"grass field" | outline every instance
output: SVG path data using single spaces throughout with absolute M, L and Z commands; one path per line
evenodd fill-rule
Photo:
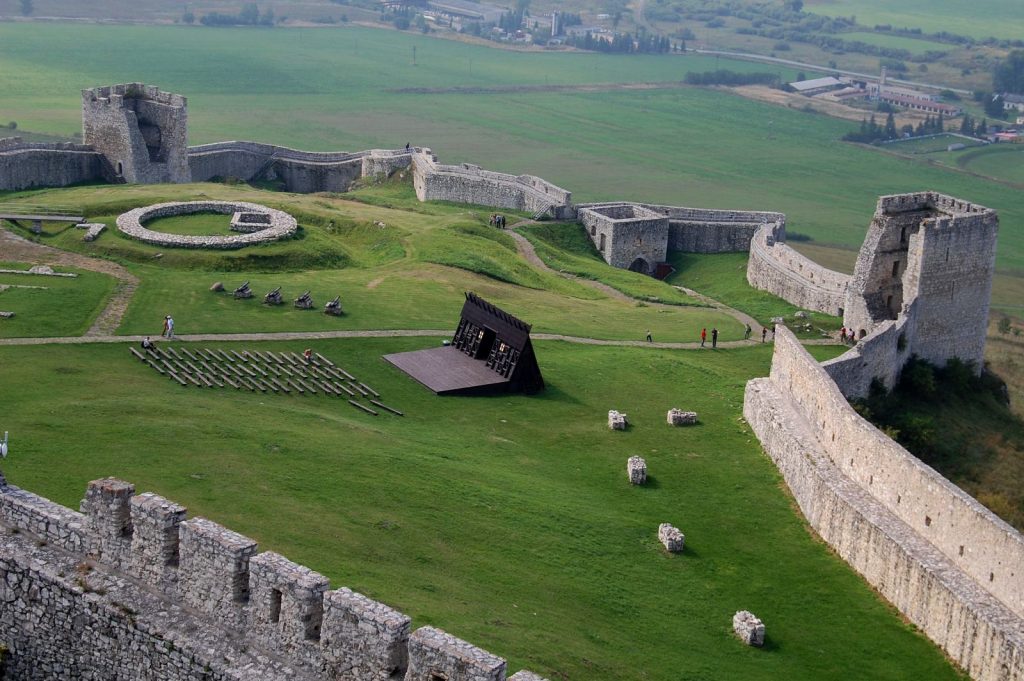
M 923 138 L 912 138 L 889 143 L 883 146 L 888 151 L 894 151 L 899 153 L 916 154 L 943 154 L 948 153 L 952 156 L 953 152 L 947 152 L 948 146 L 956 144 L 960 144 L 970 147 L 982 146 L 982 141 L 974 141 L 955 135 L 947 134 Z
M 1019 23 L 1011 19 L 1019 16 L 1020 5 L 1016 0 L 979 0 L 971 3 L 969 11 L 965 11 L 965 4 L 957 0 L 901 0 L 898 4 L 886 0 L 808 0 L 805 7 L 810 11 L 831 16 L 856 16 L 858 23 L 869 26 L 880 24 L 891 24 L 895 27 L 920 28 L 926 32 L 934 33 L 944 31 L 980 39 L 991 36 L 1002 38 L 1015 39 L 1020 37 Z
M 161 218 L 146 223 L 145 227 L 154 231 L 174 234 L 203 236 L 210 235 L 231 235 L 235 233 L 230 230 L 231 217 L 223 214 L 194 214 L 190 215 Z
M 779 210 L 787 213 L 791 227 L 822 242 L 859 247 L 878 195 L 933 188 L 999 209 L 1004 224 L 998 256 L 1001 269 L 1024 272 L 1024 231 L 1012 226 L 1024 222 L 1024 196 L 982 179 L 838 142 L 851 123 L 744 100 L 726 92 L 674 87 L 633 90 L 572 89 L 564 92 L 515 91 L 531 85 L 680 81 L 686 72 L 715 69 L 764 70 L 762 65 L 699 57 L 632 57 L 579 53 L 512 53 L 403 33 L 353 27 L 334 30 L 245 30 L 25 24 L 0 26 L 0 86 L 8 95 L 0 106 L 0 120 L 15 119 L 26 129 L 67 133 L 79 127 L 78 89 L 92 85 L 139 79 L 189 96 L 192 143 L 247 138 L 311 149 L 398 147 L 408 142 L 432 147 L 445 162 L 471 161 L 496 170 L 533 173 L 572 190 L 577 201 L 627 199 L 716 208 Z M 452 87 L 499 88 L 490 92 L 454 93 Z M 248 46 L 257 35 L 262 48 L 254 54 Z M 400 91 L 404 88 L 440 88 L 426 93 Z M 198 68 L 200 62 L 220 64 L 220 70 Z M 100 54 L 89 47 L 97 41 L 108 46 Z M 230 73 L 231 92 L 224 91 L 224 73 Z M 411 64 L 411 47 L 417 46 L 417 66 Z
M 1006 144 L 1002 145 L 994 145 L 970 152 L 962 152 L 956 159 L 956 164 L 969 170 L 1006 181 L 1024 185 L 1024 145 L 1019 144 L 1013 145 Z
M 536 344 L 548 388 L 540 397 L 438 398 L 379 359 L 382 353 L 424 347 L 433 340 L 320 341 L 314 347 L 377 389 L 407 417 L 371 417 L 328 397 L 281 397 L 183 389 L 131 359 L 123 346 L 70 346 L 44 352 L 36 348 L 0 348 L 6 383 L 26 387 L 15 402 L 1 397 L 6 427 L 16 434 L 5 470 L 11 481 L 74 507 L 89 479 L 115 474 L 177 501 L 333 578 L 409 613 L 417 626 L 433 623 L 510 659 L 510 670 L 526 666 L 552 678 L 621 679 L 848 679 L 851 668 L 871 679 L 958 678 L 938 650 L 881 604 L 869 588 L 807 531 L 782 490 L 779 475 L 737 415 L 746 377 L 767 372 L 769 348 L 696 353 Z M 756 611 L 768 624 L 768 647 L 749 649 L 731 639 L 730 618 L 741 607 Z M 657 524 L 675 522 L 687 534 L 687 552 L 669 557 L 656 541 Z M 652 478 L 644 489 L 627 485 L 624 459 L 637 452 L 647 458 Z M 688 430 L 664 425 L 665 409 L 676 404 L 699 411 L 702 424 Z M 608 432 L 604 413 L 613 406 L 629 412 L 634 427 L 624 433 Z M 820 626 L 839 617 L 842 627 Z M 259 348 L 302 348 L 264 343 Z
M 54 277 L 0 273 L 0 310 L 16 313 L 12 319 L 0 319 L 0 337 L 45 336 L 73 336 L 83 334 L 101 311 L 115 284 L 113 277 L 72 268 L 56 268 L 57 272 L 72 272 L 78 274 L 77 278 Z M 0 269 L 28 269 L 25 263 L 0 262 Z

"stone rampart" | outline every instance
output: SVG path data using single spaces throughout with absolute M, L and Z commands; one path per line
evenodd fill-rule
M 838 316 L 842 316 L 850 277 L 823 267 L 802 255 L 785 244 L 785 222 L 765 224 L 758 228 L 750 243 L 750 256 L 748 261 L 747 276 L 748 283 L 755 288 L 772 293 L 801 308 Z
M 189 147 L 189 163 L 193 181 L 207 181 L 216 177 L 224 178 L 233 177 L 249 181 L 261 179 L 278 180 L 284 183 L 287 190 L 299 193 L 309 193 L 321 191 L 344 192 L 358 179 L 369 176 L 388 175 L 411 164 L 412 150 L 369 150 L 358 152 L 311 152 L 246 141 L 232 141 Z
M 1024 591 L 1019 573 L 1024 562 L 1024 541 L 1019 533 L 857 415 L 832 381 L 786 328 L 778 329 L 770 378 L 748 382 L 743 413 L 770 457 L 776 462 L 807 520 L 837 552 L 976 679 L 1024 679 Z
M 20 190 L 45 187 L 58 187 L 85 182 L 109 179 L 105 173 L 103 156 L 87 145 L 57 143 L 53 144 L 25 143 L 19 141 L 0 144 L 0 190 Z
M 768 223 L 785 225 L 785 214 L 770 212 L 700 209 L 694 208 L 643 204 L 648 208 L 666 214 L 669 218 L 669 250 L 691 253 L 747 252 L 750 248 L 750 242 L 760 225 Z
M 630 203 L 608 203 L 578 207 L 578 218 L 592 242 L 606 262 L 612 266 L 648 274 L 654 274 L 657 264 L 666 261 L 668 245 L 668 218 L 662 214 L 639 205 Z
M 134 486 L 112 478 L 91 482 L 78 513 L 8 484 L 0 477 L 0 640 L 9 650 L 5 669 L 10 677 L 28 681 L 72 681 L 95 678 L 135 681 L 141 679 L 231 681 L 263 681 L 267 679 L 381 681 L 405 680 L 505 681 L 506 661 L 431 626 L 412 631 L 409 617 L 346 588 L 330 591 L 327 578 L 274 552 L 259 552 L 255 541 L 203 518 L 186 519 L 186 509 L 152 493 L 134 495 Z
M 538 213 L 546 212 L 558 219 L 572 218 L 575 214 L 571 202 L 571 193 L 538 177 L 527 175 L 516 176 L 485 170 L 472 164 L 442 165 L 430 149 L 417 149 L 412 159 L 414 185 L 420 201 L 434 200 L 473 204 Z

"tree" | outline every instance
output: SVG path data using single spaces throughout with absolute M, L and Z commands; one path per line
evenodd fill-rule
M 987 114 L 995 118 L 1001 118 L 1005 115 L 1004 110 L 1004 105 L 1002 96 L 998 94 L 993 94 L 984 102 L 984 109 Z
M 895 123 L 894 114 L 891 112 L 889 112 L 886 120 L 885 129 L 885 137 L 888 139 L 895 139 L 897 136 L 897 131 Z
M 32 15 L 34 10 L 34 4 L 33 0 L 20 0 L 20 7 L 22 15 L 27 16 Z
M 1006 59 L 995 67 L 993 78 L 993 88 L 998 93 L 1007 93 L 1024 94 L 1024 50 L 1015 50 L 1010 52 Z
M 190 11 L 186 11 L 182 17 L 183 22 L 190 25 L 195 22 L 195 17 L 194 13 Z
M 273 26 L 274 22 L 274 12 L 272 8 L 269 8 L 260 18 L 259 23 L 266 26 Z
M 987 135 L 988 132 L 986 119 L 982 119 L 980 123 L 976 126 L 975 135 L 980 137 Z
M 238 16 L 240 23 L 252 25 L 256 25 L 259 21 L 260 13 L 258 7 L 254 2 L 244 5 Z

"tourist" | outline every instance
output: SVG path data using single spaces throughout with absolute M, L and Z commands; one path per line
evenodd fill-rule
M 161 337 L 166 337 L 168 332 L 168 321 L 171 317 L 168 315 L 166 315 L 163 322 L 163 327 Z
M 652 342 L 652 335 L 650 330 L 647 330 L 646 334 L 646 338 L 647 342 Z
M 405 150 L 408 151 L 410 150 L 410 143 L 407 142 L 406 146 L 405 144 Z
M 173 318 L 168 314 L 165 321 L 166 331 L 166 336 L 168 340 L 173 340 L 174 336 L 174 322 Z
M 303 356 L 307 365 L 312 363 L 312 349 L 308 348 L 304 350 Z
M 712 332 L 712 345 L 713 349 L 717 347 L 718 331 L 716 327 L 713 327 Z
M 766 343 L 767 328 L 768 327 L 762 327 L 762 343 Z
M 841 343 L 845 344 L 847 340 L 847 332 L 845 326 L 843 326 L 840 331 Z
M 701 335 L 701 342 L 700 347 L 705 347 L 707 332 L 706 328 L 702 328 Z
M 141 343 L 141 347 L 145 350 L 151 350 L 155 348 L 154 344 L 151 340 L 149 336 L 146 336 Z
M 752 329 L 749 323 L 745 324 L 744 340 L 748 340 L 749 339 L 752 332 Z

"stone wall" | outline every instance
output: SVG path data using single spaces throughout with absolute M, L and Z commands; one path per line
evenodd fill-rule
M 207 181 L 216 177 L 222 178 L 233 177 L 248 181 L 263 179 L 283 181 L 287 191 L 305 193 L 324 191 L 339 192 L 347 191 L 355 181 L 363 177 L 387 176 L 410 165 L 412 152 L 403 150 L 368 150 L 360 152 L 310 152 L 246 141 L 234 141 L 190 147 L 189 160 L 193 182 Z
M 167 247 L 225 249 L 233 249 L 287 238 L 296 232 L 298 226 L 296 220 L 285 212 L 256 204 L 243 202 L 200 201 L 196 202 L 177 202 L 158 204 L 135 209 L 122 214 L 117 219 L 118 230 L 130 237 L 150 244 Z M 245 229 L 243 234 L 228 236 L 212 235 L 208 236 L 184 235 L 154 231 L 145 227 L 143 223 L 157 218 L 202 213 L 214 213 L 233 215 L 240 212 L 253 213 L 267 216 L 267 223 L 258 225 L 249 222 L 251 229 Z
M 785 225 L 785 215 L 780 213 L 751 211 L 715 210 L 644 204 L 648 208 L 669 216 L 669 250 L 690 253 L 748 252 L 750 248 L 750 242 L 759 227 L 766 223 Z
M 627 203 L 589 204 L 578 208 L 578 218 L 594 245 L 606 262 L 612 266 L 653 275 L 658 264 L 666 261 L 668 247 L 668 217 L 636 204 Z
M 17 138 L 0 139 L 0 190 L 19 190 L 43 187 L 58 187 L 85 182 L 108 179 L 104 173 L 103 157 L 89 146 L 59 143 L 55 144 L 23 143 Z M 12 143 L 9 139 L 19 140 Z
M 82 103 L 83 141 L 104 156 L 115 177 L 129 183 L 185 183 L 191 180 L 187 147 L 187 100 L 183 96 L 161 91 L 157 88 L 140 83 L 130 83 L 82 90 Z
M 857 415 L 828 376 L 787 329 L 779 327 L 770 377 L 748 382 L 743 413 L 769 455 L 778 466 L 805 516 L 824 539 L 904 614 L 977 679 L 1024 679 L 1024 591 L 1019 573 L 1024 565 L 1024 540 L 1019 533 Z
M 800 254 L 785 244 L 785 222 L 766 223 L 758 229 L 750 242 L 750 256 L 748 260 L 747 279 L 752 287 L 772 293 L 801 308 L 838 316 L 843 316 L 847 289 L 849 285 L 850 277 L 823 267 Z
M 571 193 L 540 178 L 529 175 L 516 176 L 484 170 L 472 164 L 442 165 L 429 148 L 417 149 L 412 159 L 414 184 L 418 198 L 422 201 L 435 200 L 474 204 L 536 213 L 547 212 L 553 217 L 563 219 L 574 217 L 575 213 L 571 203 Z
M 409 617 L 346 588 L 331 591 L 327 578 L 274 552 L 259 552 L 255 541 L 203 518 L 187 519 L 184 507 L 151 493 L 135 495 L 133 485 L 112 478 L 91 482 L 78 513 L 5 483 L 0 475 L 0 641 L 9 651 L 6 670 L 11 678 L 28 681 L 75 681 L 86 679 L 129 681 L 263 681 L 267 679 L 381 681 L 395 680 L 505 681 L 506 661 L 431 626 L 412 631 Z M 528 673 L 520 678 L 541 678 Z

